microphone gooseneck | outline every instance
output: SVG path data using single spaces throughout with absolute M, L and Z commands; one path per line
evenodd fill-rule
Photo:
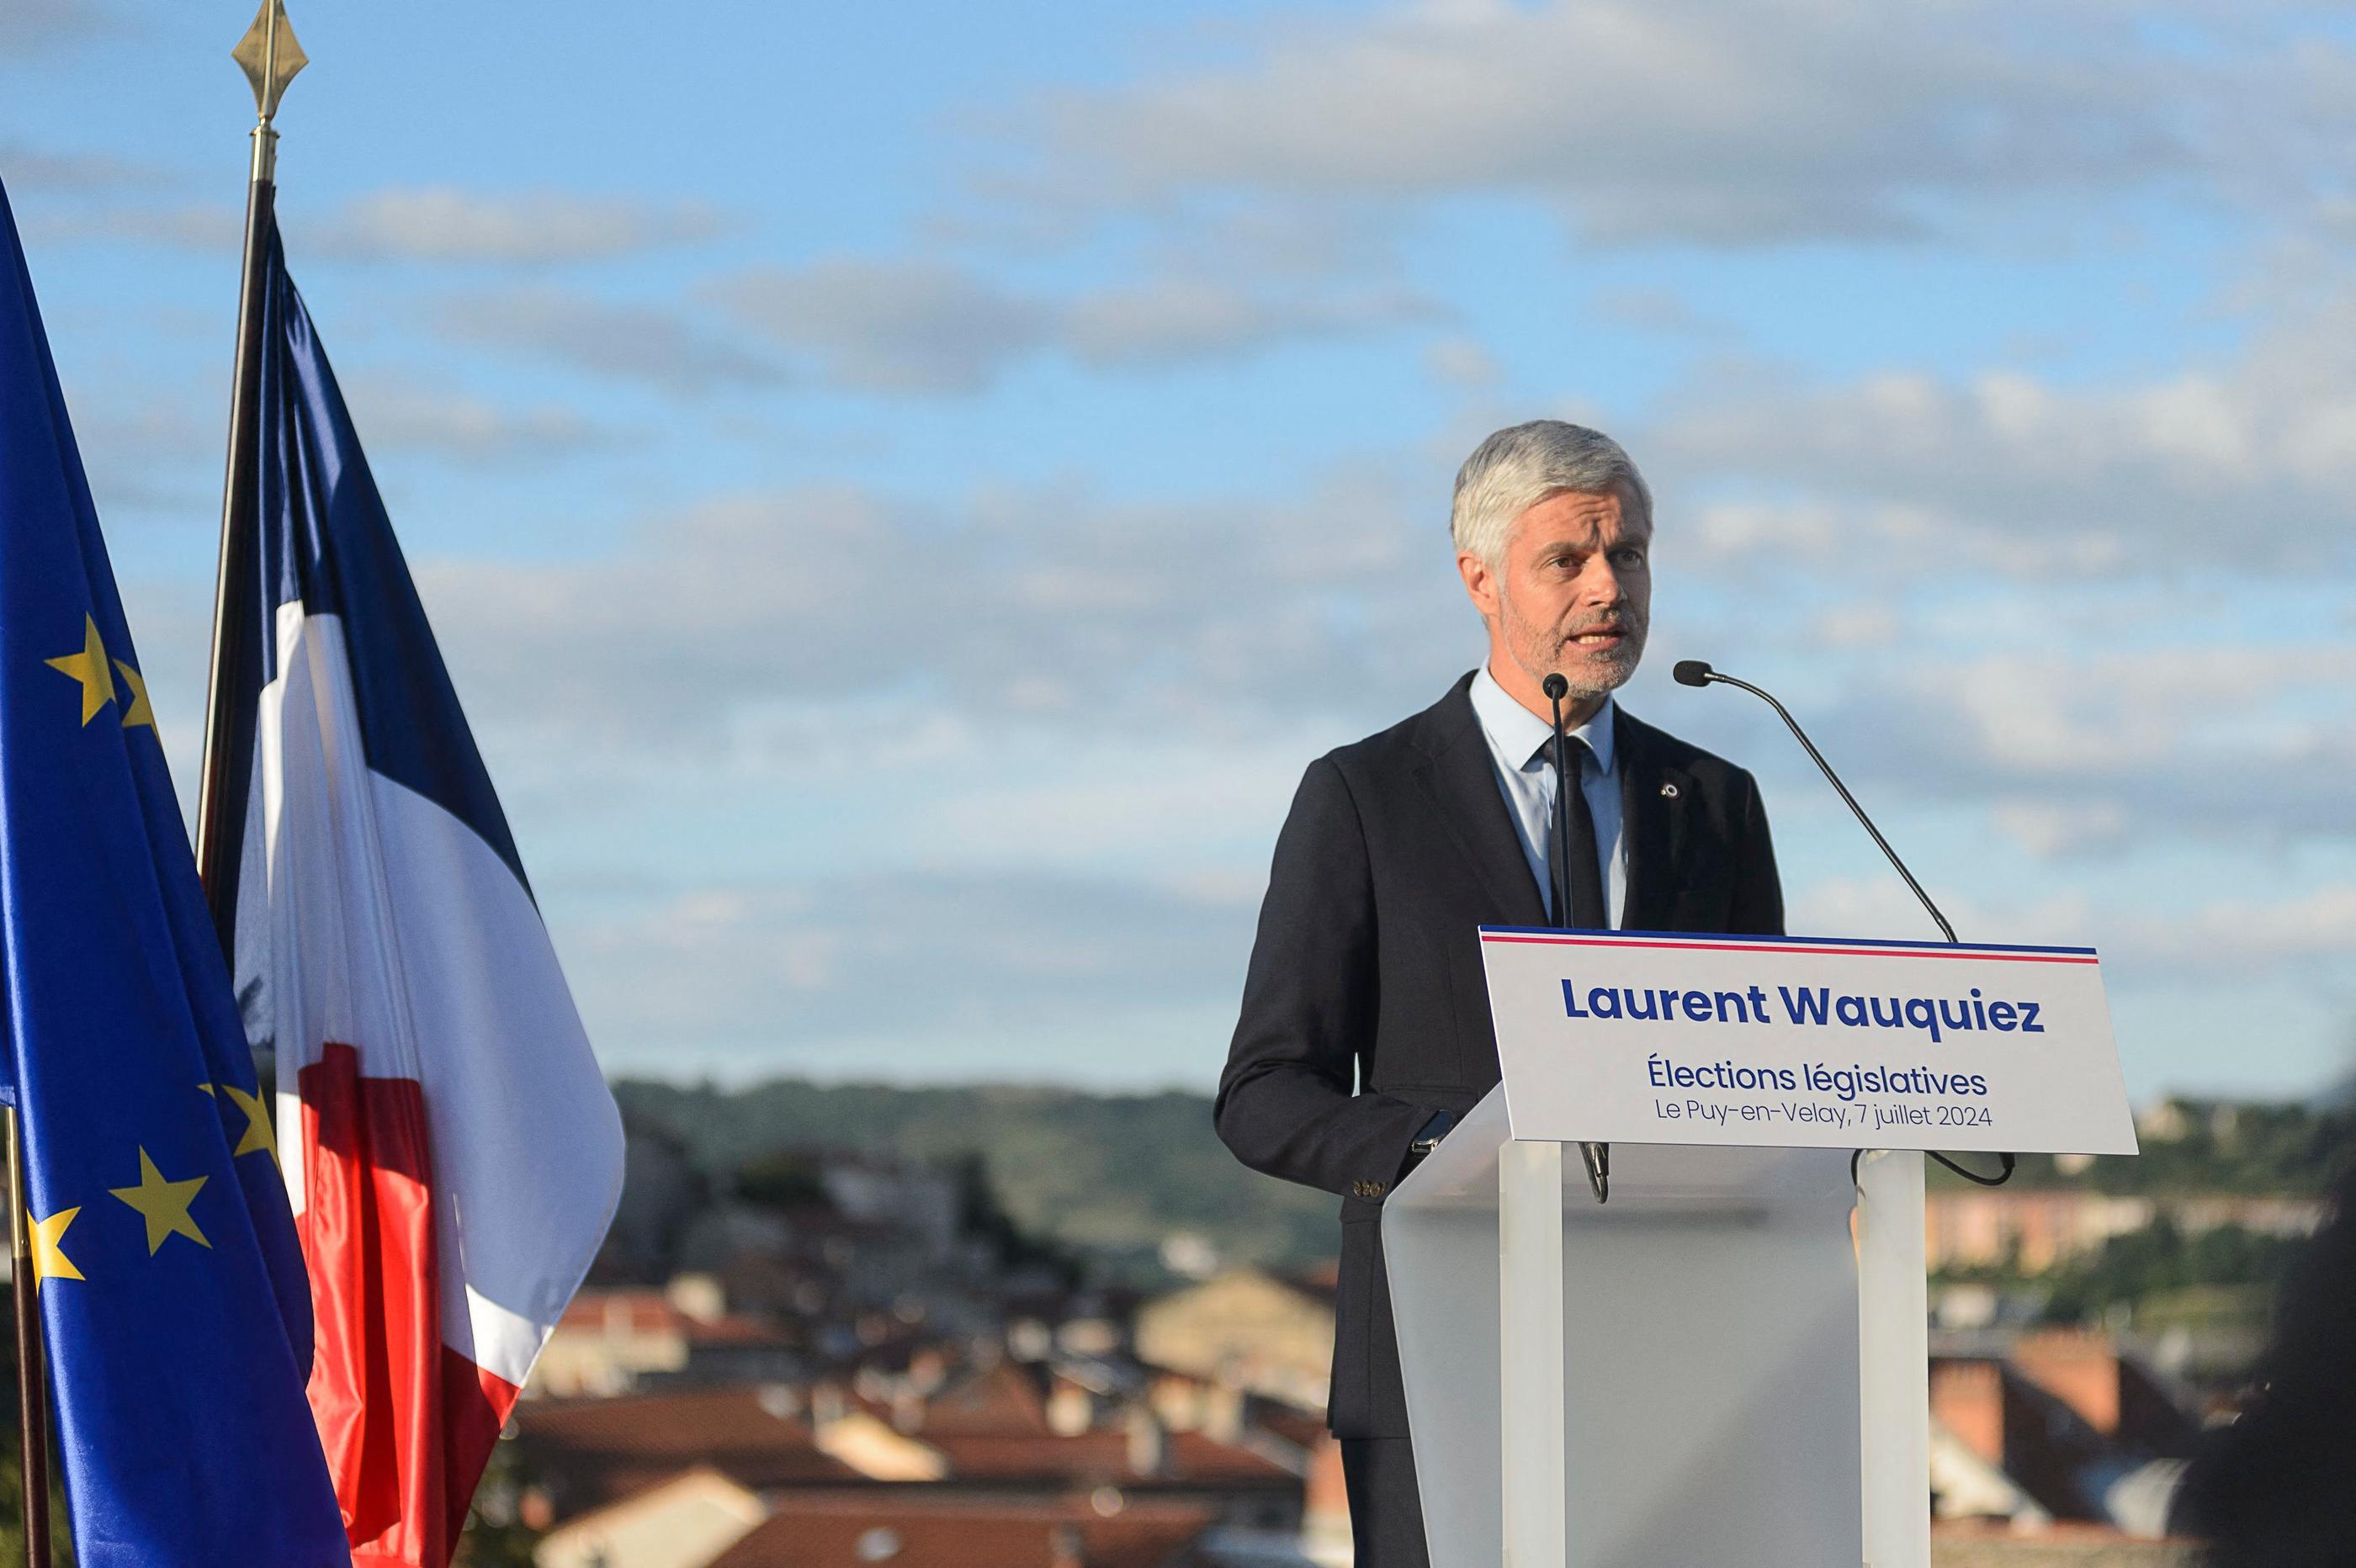
M 1674 666 L 1673 677 L 1681 684 L 1697 688 L 1720 682 L 1759 696 L 1778 714 L 1932 917 L 1949 943 L 1961 944 L 1953 927 L 1792 715 L 1774 696 L 1753 684 L 1715 670 L 1707 661 L 1684 659 Z M 1939 1151 L 1926 1151 L 1934 1161 L 1979 1186 L 2002 1186 L 2015 1173 L 2016 1155 L 2000 1153 L 2001 1173 L 1992 1178 L 1968 1169 Z M 1855 1175 L 1858 1153 L 1852 1160 L 1852 1180 Z
M 1568 740 L 1561 706 L 1569 691 L 1568 680 L 1559 672 L 1547 673 L 1541 684 L 1552 708 L 1553 757 L 1557 784 L 1549 868 L 1555 926 L 1569 930 L 1572 918 L 1569 896 L 1569 835 L 1571 828 L 1569 789 L 1578 787 L 1568 768 Z M 1598 1203 L 1609 1201 L 1609 1145 L 1581 1141 L 1578 1148 Z
M 1931 916 L 1950 944 L 1960 943 L 1956 932 L 1787 709 L 1774 696 L 1759 687 L 1716 670 L 1705 661 L 1687 660 L 1676 663 L 1672 675 L 1681 684 L 1699 688 L 1715 682 L 1732 686 L 1759 697 L 1778 714 Z

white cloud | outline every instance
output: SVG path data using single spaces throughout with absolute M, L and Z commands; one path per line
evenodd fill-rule
M 1478 626 L 1461 601 L 1439 534 L 1409 524 L 1372 480 L 1284 506 L 1121 507 L 1059 489 L 901 498 L 836 488 L 737 495 L 649 522 L 614 555 L 568 562 L 434 560 L 420 568 L 437 620 L 461 664 L 462 688 L 514 695 L 518 722 L 561 726 L 567 746 L 641 749 L 650 734 L 712 747 L 771 709 L 863 700 L 915 688 L 952 692 L 961 713 L 1099 715 L 1108 730 L 1182 726 L 1194 734 L 1433 694 L 1477 645 Z M 1354 518 L 1348 539 L 1333 538 L 1333 515 Z
M 839 1058 L 845 1046 L 930 1036 L 944 1040 L 1008 1029 L 1037 1040 L 1084 1029 L 1115 1057 L 1131 1054 L 1140 1018 L 1195 1002 L 1208 977 L 1237 969 L 1248 942 L 1248 919 L 1230 908 L 1107 878 L 884 874 L 689 890 L 608 917 L 565 921 L 559 891 L 555 933 L 593 1038 L 609 1042 L 605 1059 L 655 1066 L 680 1051 L 776 1063 L 780 1047 Z M 1034 1058 L 1024 1076 L 1051 1076 L 1067 1068 Z M 1215 1061 L 1217 1041 L 1202 1041 L 1202 1061 Z M 1106 1072 L 1101 1061 L 1082 1069 L 1091 1078 Z
M 2116 800 L 2083 804 L 2013 800 L 1997 804 L 1993 813 L 1996 827 L 2035 857 L 2048 859 L 2121 849 L 2132 842 L 2132 823 L 2125 808 Z
M 471 467 L 547 462 L 601 444 L 607 437 L 592 422 L 572 410 L 559 407 L 509 408 L 458 391 L 429 387 L 410 377 L 369 376 L 357 379 L 347 387 L 357 425 L 370 451 L 423 453 Z
M 658 305 L 615 303 L 572 292 L 544 288 L 463 296 L 445 302 L 437 314 L 444 336 L 467 346 L 516 349 L 602 376 L 640 381 L 681 395 L 699 395 L 729 389 L 777 387 L 787 379 L 782 368 L 728 336 L 706 329 L 683 313 Z
M 815 358 L 819 375 L 834 385 L 865 392 L 969 393 L 988 386 L 1005 364 L 1041 347 L 1052 330 L 1051 308 L 986 282 L 961 269 L 937 262 L 835 259 L 796 269 L 766 268 L 743 274 L 716 287 L 713 296 L 754 327 L 785 347 Z
M 1815 630 L 1817 640 L 1827 647 L 1845 649 L 1866 649 L 1886 647 L 1895 643 L 1901 633 L 1901 623 L 1894 609 L 1887 603 L 1850 603 L 1828 610 L 1816 618 Z
M 2345 693 L 2356 683 L 2356 642 L 2221 647 L 2197 638 L 2192 645 L 2146 646 L 2097 655 L 2072 651 L 1957 658 L 1933 645 L 1899 664 L 1857 670 L 1851 690 L 1810 723 L 1822 743 L 1864 782 L 1991 810 L 1996 826 L 2029 851 L 2051 856 L 2115 853 L 2125 848 L 2344 842 L 2347 833 L 2344 780 L 2356 766 L 2356 731 L 2349 728 Z
M 309 251 L 352 260 L 445 262 L 546 263 L 590 261 L 701 241 L 721 232 L 719 214 L 703 203 L 539 191 L 500 194 L 444 186 L 382 190 L 356 200 L 312 225 L 287 224 Z
M 124 242 L 199 251 L 236 251 L 242 243 L 243 223 L 236 209 L 225 204 L 199 202 L 157 206 L 115 205 L 42 212 L 24 222 L 26 239 L 39 242 Z
M 1467 336 L 1451 336 L 1436 341 L 1427 348 L 1424 362 L 1428 373 L 1437 380 L 1460 388 L 1477 389 L 1491 388 L 1500 379 L 1501 370 L 1496 359 L 1481 342 Z
M 125 26 L 115 6 L 95 0 L 14 0 L 0 8 L 0 49 L 31 55 L 120 32 Z
M 2287 891 L 2276 898 L 2185 899 L 2163 911 L 2098 902 L 2071 891 L 2040 898 L 1997 900 L 1942 890 L 1938 896 L 1943 908 L 1966 941 L 2098 946 L 2115 982 L 2139 991 L 2193 976 L 2256 979 L 2314 965 L 2340 965 L 2356 946 L 2356 883 L 2327 882 Z M 1939 935 L 1921 908 L 1894 876 L 1858 880 L 1834 879 L 1800 886 L 1791 893 L 1790 929 L 1813 935 Z
M 1704 494 L 1683 525 L 1706 562 L 1733 571 L 1783 561 L 1811 572 L 1831 568 L 1881 579 L 1949 580 L 1960 571 L 2026 581 L 2176 575 L 2190 566 L 2239 581 L 2350 568 L 2356 554 L 2356 291 L 2301 302 L 2216 364 L 2175 369 L 2147 380 L 2072 384 L 2006 368 L 1952 378 L 1894 368 L 1827 384 L 1766 368 L 1719 367 L 1676 393 L 1631 440 L 1675 514 L 1679 495 Z
M 59 150 L 12 141 L 0 142 L 0 179 L 13 194 L 39 191 L 78 196 L 159 187 L 174 183 L 172 176 L 156 166 L 107 153 Z
M 594 261 L 702 241 L 724 227 L 716 212 L 702 204 L 541 192 L 499 194 L 436 187 L 377 191 L 316 217 L 296 204 L 281 201 L 280 223 L 292 252 L 356 261 L 412 261 L 439 263 L 544 264 Z M 115 240 L 196 251 L 236 251 L 242 243 L 243 224 L 238 209 L 224 203 L 116 204 L 43 214 L 30 230 L 48 240 Z M 53 175 L 104 172 L 94 160 L 82 157 L 37 165 Z M 138 171 L 124 165 L 110 183 L 115 188 L 140 183 Z
M 1119 89 L 1065 91 L 1032 107 L 1015 133 L 1026 158 L 1044 163 L 1033 187 L 1075 205 L 1143 206 L 1235 191 L 1289 200 L 1416 197 L 1483 192 L 1517 194 L 1563 207 L 1589 240 L 1749 244 L 1801 239 L 1890 239 L 1954 228 L 1942 212 L 1990 198 L 2097 197 L 2205 181 L 2208 196 L 2242 200 L 2233 176 L 2276 168 L 2287 143 L 2304 149 L 2347 119 L 2328 91 L 2345 59 L 2322 45 L 2271 51 L 2263 38 L 2206 51 L 2174 48 L 2156 37 L 2155 17 L 2104 5 L 2062 11 L 2007 0 L 1930 6 L 1827 5 L 1818 0 L 1609 0 L 1525 5 L 1496 0 L 1430 0 L 1268 27 L 1236 62 L 1162 68 Z M 2299 125 L 2260 145 L 2239 123 L 2248 93 L 2297 94 Z M 2212 8 L 2190 3 L 2169 9 L 2195 27 Z
M 1787 928 L 1809 935 L 1939 939 L 1941 933 L 1900 879 L 1886 874 L 1859 879 L 1837 878 L 1801 881 L 1787 891 Z M 2086 942 L 2094 913 L 2083 896 L 2066 893 L 2028 901 L 1987 900 L 1941 888 L 1933 897 L 1965 941 L 2067 944 Z
M 2182 970 L 2244 976 L 2274 971 L 2284 965 L 2319 960 L 2341 965 L 2356 949 L 2356 884 L 2339 882 L 2307 890 L 2278 900 L 2228 899 L 2139 923 L 2130 937 L 2142 959 Z
M 1060 334 L 1076 357 L 1098 366 L 1151 365 L 1243 353 L 1280 341 L 1377 331 L 1437 315 L 1431 304 L 1406 292 L 1388 288 L 1326 290 L 1301 298 L 1277 298 L 1207 281 L 1173 278 L 1085 295 L 1068 307 Z
M 1401 287 L 1329 277 L 1298 280 L 1173 272 L 1061 298 L 1001 286 L 972 268 L 937 261 L 837 258 L 798 268 L 764 268 L 724 280 L 708 292 L 755 331 L 809 361 L 817 377 L 838 389 L 889 394 L 969 394 L 982 391 L 1018 365 L 1055 353 L 1100 369 L 1142 368 L 1249 354 L 1283 342 L 1373 333 L 1439 315 L 1432 303 Z

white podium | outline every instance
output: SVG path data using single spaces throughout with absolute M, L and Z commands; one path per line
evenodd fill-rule
M 1482 941 L 1504 1081 L 1385 1201 L 1382 1232 L 1431 1561 L 1443 1568 L 1927 1568 L 1930 1553 L 1923 1148 L 2134 1154 L 2136 1141 L 2092 949 L 1483 928 Z M 1611 1200 L 1599 1206 L 1566 1139 L 1612 1141 Z
M 1846 1151 L 1622 1145 L 1613 1148 L 1611 1202 L 1596 1205 L 1577 1157 L 1558 1142 L 1511 1138 L 1501 1085 L 1387 1200 L 1382 1232 L 1434 1568 L 1704 1568 L 1708 1566 L 1924 1568 L 1929 1560 L 1925 1302 L 1922 1155 L 1869 1155 L 1853 1189 Z

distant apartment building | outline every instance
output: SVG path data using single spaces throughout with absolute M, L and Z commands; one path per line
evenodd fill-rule
M 1321 1281 L 1287 1279 L 1255 1268 L 1237 1267 L 1148 1303 L 1136 1313 L 1134 1351 L 1141 1361 L 1322 1413 L 1326 1405 L 1334 1334 L 1334 1308 L 1331 1285 Z
M 810 1365 L 798 1336 L 776 1323 L 731 1313 L 718 1283 L 706 1275 L 679 1275 L 665 1288 L 584 1289 L 569 1305 L 535 1366 L 529 1391 L 534 1397 L 612 1397 L 669 1383 L 736 1383 L 786 1381 L 806 1375 Z
M 2230 1225 L 2263 1234 L 2294 1237 L 2310 1234 L 2324 1221 L 2328 1210 L 2324 1199 L 2278 1195 L 2201 1194 L 2177 1196 L 2121 1196 L 2072 1189 L 2019 1189 L 2008 1188 L 1931 1192 L 1926 1201 L 1926 1256 L 1933 1272 L 2004 1265 L 2033 1275 L 2099 1247 L 2113 1238 L 2142 1230 L 2164 1218 L 2188 1236 Z

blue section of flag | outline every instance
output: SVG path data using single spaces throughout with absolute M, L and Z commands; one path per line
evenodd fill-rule
M 362 742 L 369 768 L 438 804 L 475 830 L 529 888 L 509 825 L 467 725 L 324 348 L 284 264 L 283 247 L 273 230 L 264 272 L 260 444 L 259 604 L 266 623 L 281 604 L 299 600 L 309 615 L 337 614 L 347 640 Z M 253 695 L 274 675 L 276 636 L 263 624 Z
M 78 1558 L 88 1568 L 230 1564 L 348 1564 L 349 1552 L 305 1394 L 311 1332 L 307 1286 L 256 1076 L 165 762 L 4 191 L 0 193 L 0 964 L 5 969 L 0 1093 L 20 1110 L 40 1307 Z

